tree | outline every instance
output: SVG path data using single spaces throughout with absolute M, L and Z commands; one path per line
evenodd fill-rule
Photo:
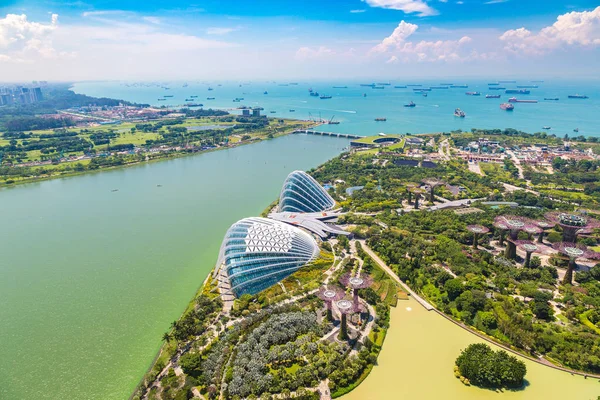
M 468 379 L 470 383 L 478 386 L 495 388 L 510 387 L 521 387 L 526 373 L 526 367 L 525 363 L 510 355 L 506 351 L 502 350 L 495 352 L 486 344 L 479 343 L 469 345 L 466 349 L 461 352 L 455 363 L 458 368 L 460 375 Z
M 452 301 L 456 299 L 462 293 L 464 289 L 464 285 L 463 285 L 461 280 L 457 278 L 453 278 L 446 281 L 444 285 L 444 289 L 448 294 L 449 299 Z

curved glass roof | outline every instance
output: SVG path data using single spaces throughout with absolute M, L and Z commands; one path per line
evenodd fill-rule
M 229 281 L 230 289 L 233 294 L 238 297 L 246 293 L 255 294 L 275 284 L 318 256 L 319 250 L 317 243 L 307 232 L 287 224 L 266 218 L 253 217 L 243 219 L 232 225 L 227 232 L 222 243 L 216 270 L 222 268 Z
M 279 212 L 299 212 L 299 213 L 324 211 L 332 209 L 335 204 L 334 200 L 318 182 L 304 171 L 294 171 L 289 174 L 284 183 L 280 194 L 279 207 Z

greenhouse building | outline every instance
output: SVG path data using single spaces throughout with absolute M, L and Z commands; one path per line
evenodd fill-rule
M 321 185 L 312 177 L 303 171 L 294 171 L 289 174 L 284 183 L 280 195 L 278 212 L 293 212 L 300 213 L 317 212 L 330 210 L 334 207 L 335 203 L 333 199 Z
M 232 225 L 228 230 L 221 246 L 214 277 L 218 277 L 221 293 L 238 297 L 246 293 L 255 294 L 277 283 L 317 257 L 319 253 L 319 248 L 314 238 L 305 231 L 285 223 L 265 218 L 254 217 L 243 219 Z

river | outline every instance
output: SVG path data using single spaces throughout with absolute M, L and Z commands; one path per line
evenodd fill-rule
M 286 175 L 294 169 L 310 169 L 337 155 L 348 143 L 346 139 L 293 135 L 227 150 L 73 177 L 28 184 L 0 191 L 1 226 L 0 253 L 0 399 L 49 399 L 126 399 L 142 377 L 160 346 L 162 335 L 183 310 L 214 264 L 223 235 L 230 224 L 243 217 L 256 216 L 277 197 Z
M 391 311 L 391 324 L 376 366 L 361 385 L 342 399 L 347 400 L 361 400 L 370 399 L 385 400 L 408 399 L 485 400 L 497 399 L 508 400 L 528 400 L 532 399 L 555 400 L 571 399 L 576 400 L 596 400 L 600 394 L 600 385 L 597 379 L 575 376 L 523 359 L 527 366 L 527 386 L 522 390 L 498 392 L 491 390 L 465 386 L 455 377 L 453 371 L 454 361 L 462 349 L 472 343 L 483 342 L 478 337 L 459 327 L 432 311 L 427 311 L 415 301 L 411 299 L 407 301 L 399 301 L 398 306 Z

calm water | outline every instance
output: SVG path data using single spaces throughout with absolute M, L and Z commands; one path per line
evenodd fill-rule
M 600 393 L 600 383 L 595 379 L 586 379 L 546 367 L 526 360 L 528 385 L 524 390 L 499 392 L 473 387 L 467 387 L 454 377 L 453 370 L 454 362 L 460 351 L 472 343 L 481 342 L 477 337 L 460 328 L 433 312 L 428 312 L 412 299 L 408 301 L 399 301 L 398 307 L 391 311 L 391 326 L 378 359 L 378 364 L 364 382 L 358 388 L 342 398 L 349 400 L 443 399 L 452 400 L 560 400 L 564 399 L 583 400 L 596 400 Z
M 127 399 L 159 348 L 162 335 L 183 310 L 214 264 L 222 237 L 230 224 L 243 217 L 257 215 L 276 197 L 286 175 L 294 169 L 309 169 L 338 154 L 349 143 L 343 139 L 296 135 L 234 149 L 77 177 L 48 181 L 0 191 L 1 226 L 0 255 L 0 398 L 9 400 L 26 399 Z
M 531 95 L 508 95 L 501 91 L 488 90 L 488 83 L 495 79 L 475 81 L 445 81 L 393 82 L 382 90 L 359 86 L 359 82 L 301 82 L 297 85 L 283 86 L 272 83 L 239 83 L 209 83 L 189 82 L 185 88 L 182 82 L 145 86 L 114 82 L 82 83 L 75 85 L 74 90 L 88 95 L 114 97 L 142 103 L 157 105 L 179 105 L 192 95 L 198 95 L 194 102 L 202 103 L 207 107 L 235 108 L 241 105 L 264 107 L 266 115 L 301 118 L 320 117 L 328 120 L 332 117 L 341 124 L 322 126 L 322 130 L 369 135 L 380 133 L 422 133 L 477 128 L 515 128 L 530 132 L 542 131 L 544 126 L 551 126 L 550 132 L 562 137 L 566 134 L 573 135 L 600 136 L 599 122 L 600 104 L 600 81 L 548 81 L 537 84 L 540 88 L 530 89 Z M 411 87 L 396 90 L 393 85 L 402 85 L 419 82 L 423 87 L 436 86 L 442 83 L 468 84 L 469 88 L 433 89 L 426 97 L 414 92 Z M 522 99 L 538 99 L 538 104 L 515 104 L 515 110 L 511 112 L 501 110 L 498 106 L 512 96 Z M 312 88 L 322 94 L 329 94 L 333 98 L 327 100 L 309 96 L 308 88 Z M 455 108 L 462 108 L 467 114 L 466 118 L 457 118 L 453 114 Z M 514 88 L 518 85 L 532 85 L 530 81 L 519 81 L 515 84 L 501 84 L 502 87 Z M 570 94 L 586 94 L 590 99 L 567 99 Z M 501 99 L 485 99 L 487 93 L 501 95 Z M 414 108 L 406 108 L 402 106 L 412 100 L 418 105 Z M 467 91 L 480 91 L 482 96 L 466 96 Z M 175 96 L 162 101 L 156 101 L 165 94 Z M 374 122 L 377 117 L 387 117 L 387 122 Z M 558 97 L 560 101 L 544 101 L 544 97 L 553 98 Z M 240 103 L 232 102 L 236 97 L 245 98 Z M 337 89 L 332 86 L 349 86 L 345 89 Z M 574 128 L 579 128 L 578 135 L 573 132 Z M 206 99 L 215 96 L 215 101 Z

